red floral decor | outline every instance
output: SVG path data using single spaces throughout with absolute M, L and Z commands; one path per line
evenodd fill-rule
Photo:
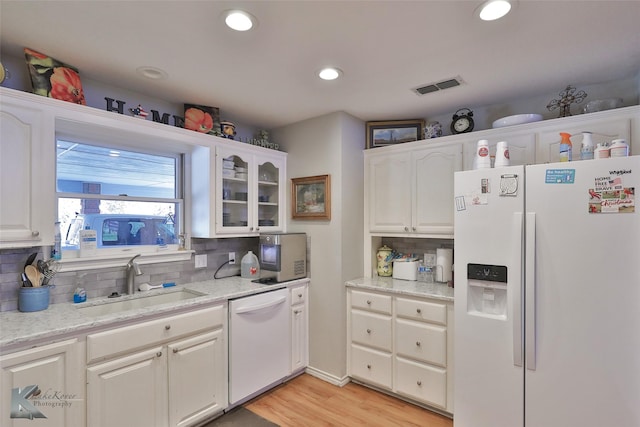
M 40 95 L 75 103 L 79 104 L 86 105 L 86 102 L 78 70 L 76 68 L 41 53 L 25 47 L 24 51 L 33 86 L 33 92 Z

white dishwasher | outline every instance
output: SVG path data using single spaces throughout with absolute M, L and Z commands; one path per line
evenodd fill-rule
M 230 405 L 241 403 L 278 382 L 290 374 L 290 349 L 291 345 L 290 328 L 289 290 L 286 288 L 229 301 L 229 401 Z

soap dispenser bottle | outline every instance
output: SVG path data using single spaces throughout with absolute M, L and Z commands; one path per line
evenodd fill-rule
M 583 137 L 581 147 L 581 160 L 589 160 L 594 159 L 594 147 L 592 137 L 592 132 L 583 132 Z

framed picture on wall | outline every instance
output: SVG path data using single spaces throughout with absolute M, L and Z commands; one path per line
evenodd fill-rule
M 291 190 L 292 198 L 292 219 L 327 220 L 331 220 L 331 198 L 330 175 L 321 175 L 316 176 L 297 178 L 293 178 Z
M 366 148 L 372 148 L 420 140 L 424 138 L 424 133 L 425 121 L 420 119 L 413 120 L 389 121 L 367 122 L 367 141 Z

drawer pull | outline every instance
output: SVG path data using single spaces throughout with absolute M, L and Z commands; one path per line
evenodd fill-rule
M 416 312 L 418 313 L 416 314 L 421 314 L 421 309 L 419 308 L 417 308 Z
M 369 334 L 371 334 L 372 330 L 371 332 L 371 329 L 367 329 L 366 332 Z
M 423 385 L 422 384 L 422 383 L 419 379 L 417 382 L 418 387 L 419 386 Z
M 421 342 L 419 341 L 417 341 L 416 344 L 416 346 L 420 347 L 421 346 Z
M 40 233 L 38 232 L 40 231 L 35 230 L 31 232 L 33 238 L 34 237 L 38 237 Z
M 178 348 L 174 348 L 173 351 L 174 354 L 179 352 L 179 349 Z
M 160 351 L 156 353 L 157 358 L 158 357 L 161 357 L 162 356 L 162 352 Z
M 296 315 L 300 313 L 300 311 L 298 310 L 294 310 L 294 314 Z
M 298 294 L 298 298 L 302 298 L 303 294 L 299 293 L 301 294 Z
M 371 300 L 368 300 L 366 301 L 367 305 L 371 305 L 372 304 Z
M 367 364 L 367 369 L 371 369 L 371 365 L 369 364 Z
M 170 330 L 171 328 L 171 326 L 169 325 L 165 325 L 165 330 Z

